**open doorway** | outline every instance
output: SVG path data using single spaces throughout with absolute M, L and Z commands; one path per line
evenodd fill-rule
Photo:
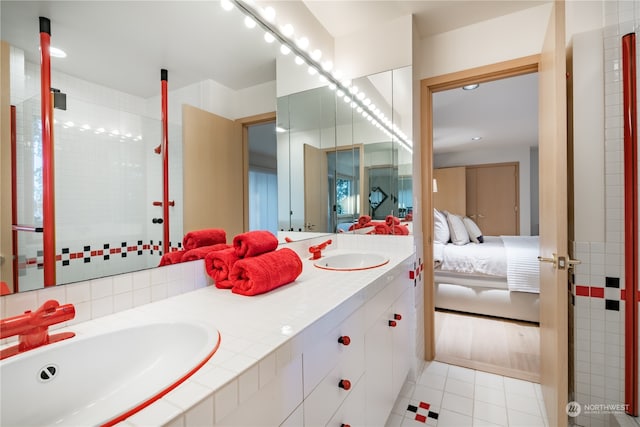
M 268 230 L 277 235 L 278 225 L 278 201 L 277 178 L 277 149 L 276 126 L 275 121 L 247 125 L 248 157 L 248 222 L 249 230 Z
M 527 73 L 491 81 L 451 88 L 433 94 L 433 172 L 435 186 L 433 196 L 435 233 L 434 237 L 435 347 L 436 360 L 465 367 L 535 382 L 539 381 L 540 374 L 538 226 L 538 73 Z

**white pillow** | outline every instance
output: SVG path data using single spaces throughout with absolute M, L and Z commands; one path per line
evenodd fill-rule
M 439 243 L 446 244 L 450 241 L 450 235 L 449 226 L 445 215 L 434 208 L 434 241 Z
M 468 217 L 464 217 L 463 222 L 468 233 L 470 240 L 475 243 L 483 243 L 483 236 L 481 231 L 477 225 L 472 219 Z
M 459 215 L 449 213 L 447 216 L 451 237 L 451 242 L 457 245 L 464 245 L 470 242 L 470 238 L 461 216 Z

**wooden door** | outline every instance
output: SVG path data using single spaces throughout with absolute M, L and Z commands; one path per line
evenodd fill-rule
M 568 253 L 567 164 L 566 69 L 565 38 L 565 20 L 564 1 L 554 2 L 539 64 L 539 105 L 540 207 L 540 255 L 545 258 L 553 258 L 555 253 L 566 258 Z M 567 425 L 568 371 L 568 276 L 566 268 L 543 261 L 540 266 L 540 291 L 541 385 L 548 416 L 549 425 L 561 427 Z
M 226 230 L 227 238 L 231 239 L 236 235 L 244 232 L 244 178 L 242 132 L 242 124 L 188 105 L 183 105 L 183 196 L 184 200 L 183 225 L 184 233 L 194 230 L 206 228 L 222 228 Z
M 467 211 L 466 203 L 467 193 L 466 195 L 467 188 L 465 179 L 466 173 L 466 169 L 463 165 L 459 167 L 451 167 L 434 169 L 433 173 L 433 177 L 437 186 L 437 191 L 433 191 L 433 203 L 435 208 L 441 211 L 445 210 L 458 215 L 465 215 Z
M 466 203 L 466 214 L 478 224 L 484 235 L 496 236 L 503 235 L 519 235 L 519 229 L 518 166 L 515 162 L 505 164 L 499 164 L 468 166 L 466 170 L 466 190 L 467 194 Z
M 326 153 L 322 150 L 305 143 L 304 148 L 304 217 L 305 231 L 323 232 L 327 232 L 329 207 L 328 206 L 328 181 L 327 177 L 328 167 L 327 157 Z

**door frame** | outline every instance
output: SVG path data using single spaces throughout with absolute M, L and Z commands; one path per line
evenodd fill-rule
M 249 145 L 248 130 L 250 126 L 260 124 L 276 121 L 276 111 L 241 118 L 234 120 L 238 123 L 242 125 L 242 146 L 243 168 L 243 198 L 244 202 L 243 223 L 243 228 L 245 232 L 249 230 L 249 158 Z
M 433 257 L 433 194 L 432 190 L 433 176 L 433 93 L 461 87 L 467 84 L 476 83 L 483 83 L 506 78 L 537 72 L 539 67 L 540 55 L 532 55 L 525 57 L 438 76 L 421 80 L 420 84 L 421 156 L 422 186 L 421 204 L 422 218 L 424 269 L 426 284 L 433 283 L 434 278 Z M 424 310 L 425 360 L 433 360 L 435 356 L 435 299 L 434 288 L 425 288 L 424 297 Z

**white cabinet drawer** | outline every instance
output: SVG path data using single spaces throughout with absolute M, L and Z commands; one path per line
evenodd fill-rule
M 345 426 L 356 427 L 365 427 L 365 386 L 364 375 L 353 387 L 349 394 L 345 399 L 343 403 L 327 425 L 327 427 L 341 427 Z
M 328 333 L 318 337 L 313 337 L 316 341 L 303 355 L 304 389 L 304 397 L 308 396 L 318 385 L 327 374 L 338 365 L 343 366 L 347 372 L 361 373 L 364 363 L 364 311 L 360 308 L 342 323 Z M 343 343 L 338 342 L 344 336 Z
M 350 394 L 354 386 L 360 379 L 364 371 L 364 364 L 361 363 L 357 372 L 347 369 L 341 365 L 336 366 L 320 383 L 304 401 L 304 423 L 305 427 L 325 426 L 329 421 L 342 403 Z

